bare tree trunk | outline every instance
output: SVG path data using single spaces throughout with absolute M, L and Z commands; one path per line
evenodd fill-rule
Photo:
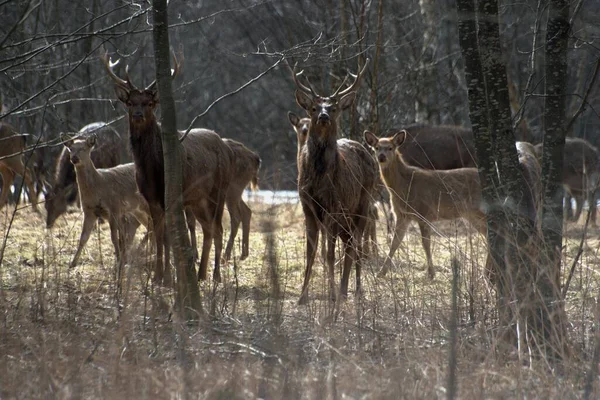
M 538 327 L 553 330 L 545 321 L 551 321 L 547 301 L 550 297 L 541 294 L 543 277 L 538 274 L 538 264 L 534 250 L 536 234 L 536 205 L 528 196 L 524 173 L 518 159 L 512 125 L 506 68 L 502 60 L 498 20 L 498 4 L 496 0 L 479 0 L 477 11 L 472 0 L 457 0 L 461 49 L 464 58 L 468 88 L 470 113 L 478 155 L 483 194 L 488 216 L 488 240 L 496 279 L 497 303 L 500 318 L 501 338 L 515 344 L 517 326 L 521 332 L 529 331 L 536 340 L 529 344 L 537 344 L 543 353 L 547 350 L 546 334 Z M 558 307 L 560 297 L 554 297 L 554 307 Z
M 567 69 L 567 51 L 569 28 L 569 2 L 565 0 L 551 0 L 549 4 L 546 44 L 545 87 L 545 107 L 544 118 L 545 132 L 543 146 L 542 171 L 544 192 L 543 203 L 542 231 L 545 245 L 544 252 L 544 261 L 539 268 L 539 291 L 543 301 L 540 306 L 548 310 L 546 318 L 540 319 L 536 328 L 543 336 L 550 351 L 560 354 L 565 350 L 566 334 L 566 318 L 560 292 L 560 279 L 563 221 L 563 200 L 562 175 L 565 138 Z
M 165 211 L 168 237 L 172 247 L 177 276 L 176 291 L 176 305 L 178 310 L 185 319 L 197 319 L 198 314 L 201 310 L 201 303 L 196 274 L 193 263 L 193 257 L 184 214 L 182 201 L 183 173 L 183 165 L 181 155 L 181 149 L 176 124 L 176 115 L 175 104 L 172 91 L 169 46 L 167 0 L 153 0 L 153 12 L 154 22 L 153 33 L 157 81 L 161 107 L 161 124 L 165 180 Z

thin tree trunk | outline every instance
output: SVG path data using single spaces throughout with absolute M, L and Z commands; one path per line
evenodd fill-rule
M 565 138 L 567 65 L 567 51 L 569 26 L 569 2 L 565 0 L 550 0 L 549 4 L 546 43 L 545 86 L 545 107 L 544 118 L 545 132 L 543 146 L 542 171 L 544 192 L 543 203 L 542 231 L 545 245 L 544 250 L 545 262 L 540 265 L 538 286 L 543 302 L 540 306 L 548 310 L 547 317 L 539 320 L 536 327 L 544 337 L 551 351 L 556 352 L 560 356 L 565 349 L 566 329 L 566 318 L 560 292 L 560 279 L 563 221 L 563 195 L 562 180 L 563 158 Z
M 201 303 L 196 274 L 193 263 L 193 257 L 184 214 L 182 201 L 183 173 L 183 165 L 181 155 L 181 149 L 176 126 L 176 115 L 175 104 L 172 91 L 169 46 L 167 0 L 153 0 L 153 13 L 154 21 L 153 34 L 156 70 L 158 88 L 161 105 L 161 124 L 165 174 L 165 208 L 167 232 L 173 251 L 177 277 L 176 290 L 176 305 L 178 310 L 186 320 L 197 319 L 198 314 L 201 310 Z

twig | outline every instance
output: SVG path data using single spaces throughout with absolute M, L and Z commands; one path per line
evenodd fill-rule
M 236 94 L 260 79 L 265 75 L 276 67 L 285 59 L 281 53 L 279 60 L 267 69 L 238 88 L 221 96 L 215 100 L 201 113 L 195 117 L 192 121 L 184 134 L 180 139 L 180 143 L 185 139 L 191 130 L 196 121 L 200 118 L 207 114 L 217 103 L 226 98 Z

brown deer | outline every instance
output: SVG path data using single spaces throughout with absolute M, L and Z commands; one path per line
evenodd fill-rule
M 149 211 L 147 202 L 137 189 L 135 178 L 135 167 L 133 163 L 125 164 L 106 169 L 96 169 L 90 154 L 97 140 L 95 135 L 89 135 L 81 139 L 74 139 L 64 134 L 61 137 L 70 156 L 71 161 L 75 168 L 78 191 L 84 218 L 79 243 L 75 254 L 70 264 L 70 268 L 75 267 L 83 249 L 88 240 L 97 219 L 102 218 L 108 221 L 110 228 L 112 242 L 114 247 L 116 264 L 120 267 L 123 262 L 124 244 L 128 242 L 127 237 L 132 234 L 127 231 L 127 227 L 124 221 L 125 217 L 132 216 L 141 224 L 148 228 L 149 224 Z
M 137 186 L 149 205 L 157 251 L 154 278 L 156 282 L 170 283 L 170 273 L 164 269 L 170 267 L 168 239 L 165 234 L 165 189 L 164 162 L 162 149 L 161 128 L 156 119 L 154 111 L 159 102 L 156 80 L 143 90 L 133 86 L 126 69 L 126 79 L 119 78 L 113 71 L 113 66 L 106 51 L 101 58 L 107 73 L 114 83 L 115 95 L 128 109 L 131 148 L 135 164 Z M 193 129 L 181 143 L 181 151 L 184 162 L 183 181 L 183 201 L 185 209 L 193 214 L 203 228 L 203 244 L 198 279 L 206 280 L 211 246 L 214 239 L 215 255 L 213 278 L 216 282 L 220 282 L 220 261 L 222 250 L 223 231 L 221 222 L 230 178 L 234 167 L 234 157 L 232 151 L 215 132 L 207 129 Z M 174 56 L 174 70 L 171 76 L 176 77 L 181 66 Z
M 21 135 L 10 125 L 4 122 L 0 122 L 0 174 L 2 177 L 2 191 L 0 194 L 0 210 L 7 203 L 10 189 L 13 184 L 16 174 L 21 175 L 30 193 L 35 193 L 31 172 L 29 168 L 26 168 L 23 162 L 23 156 L 26 146 L 26 136 Z M 39 212 L 37 206 L 37 198 L 31 196 L 32 207 L 35 212 Z
M 562 182 L 566 192 L 566 199 L 565 203 L 567 218 L 570 220 L 577 221 L 581 214 L 585 200 L 588 200 L 591 211 L 591 221 L 595 226 L 597 213 L 594 195 L 598 185 L 598 178 L 600 175 L 600 154 L 597 149 L 587 141 L 580 138 L 569 138 L 565 139 Z M 535 144 L 535 151 L 539 160 L 541 160 L 543 149 L 543 144 Z M 576 207 L 575 214 L 572 213 L 571 196 L 576 199 Z
M 331 96 L 319 96 L 309 83 L 307 87 L 298 80 L 298 75 L 293 71 L 293 78 L 296 85 L 295 97 L 298 104 L 309 113 L 311 121 L 306 142 L 300 154 L 298 185 L 299 195 L 306 221 L 306 256 L 307 260 L 304 281 L 299 303 L 304 305 L 308 300 L 308 288 L 318 243 L 319 226 L 324 226 L 327 234 L 327 254 L 328 276 L 331 300 L 335 300 L 334 282 L 335 242 L 338 237 L 342 240 L 345 252 L 340 290 L 342 296 L 347 296 L 348 284 L 352 263 L 356 264 L 356 293 L 360 294 L 361 288 L 362 239 L 368 216 L 369 208 L 373 200 L 373 192 L 377 176 L 377 165 L 367 150 L 360 143 L 351 140 L 337 141 L 337 121 L 342 111 L 351 106 L 356 96 L 355 89 L 367 65 L 366 62 L 351 85 L 343 90 L 341 85 Z
M 297 136 L 297 161 L 298 169 L 300 169 L 301 157 L 302 150 L 307 140 L 311 119 L 306 117 L 301 118 L 292 112 L 288 112 L 288 118 Z M 376 222 L 375 222 L 378 218 L 378 212 L 375 204 L 371 204 L 369 208 L 369 215 L 367 225 L 364 230 L 363 247 L 365 253 L 376 253 L 377 249 Z M 321 251 L 321 256 L 323 260 L 326 260 L 326 231 L 324 226 L 321 226 L 321 233 L 322 240 Z M 338 139 L 342 141 L 346 139 Z
M 473 134 L 471 130 L 459 126 L 443 125 L 438 126 L 414 124 L 401 129 L 407 132 L 406 138 L 400 148 L 406 163 L 410 165 L 426 169 L 432 169 L 443 170 L 477 166 Z M 401 131 L 398 129 L 390 133 Z
M 407 135 L 406 131 L 402 130 L 390 138 L 380 138 L 366 130 L 364 136 L 366 143 L 374 149 L 380 170 L 381 176 L 389 191 L 396 219 L 396 227 L 388 256 L 381 271 L 383 275 L 389 270 L 392 258 L 402 241 L 408 225 L 411 220 L 417 221 L 421 232 L 422 244 L 426 254 L 429 277 L 433 279 L 435 275 L 430 248 L 431 223 L 440 220 L 452 220 L 465 217 L 480 233 L 485 235 L 487 231 L 485 215 L 482 209 L 481 188 L 477 168 L 462 168 L 447 170 L 429 170 L 408 165 L 400 149 Z
M 45 199 L 44 205 L 47 213 L 46 218 L 46 226 L 48 229 L 52 228 L 57 218 L 66 212 L 68 205 L 74 203 L 77 198 L 78 192 L 75 168 L 71 162 L 68 149 L 64 147 L 57 159 L 55 165 L 55 170 L 53 182 L 47 185 L 44 195 Z M 121 160 L 120 153 L 121 137 L 117 131 L 112 127 L 104 122 L 95 122 L 86 125 L 77 132 L 65 134 L 65 137 L 74 136 L 84 139 L 92 135 L 96 135 L 96 143 L 91 152 L 91 160 L 94 164 L 96 168 L 109 168 L 120 164 Z
M 230 216 L 230 223 L 231 229 L 225 252 L 225 260 L 229 260 L 233 249 L 234 243 L 240 223 L 242 224 L 242 251 L 240 260 L 246 259 L 249 254 L 249 236 L 252 211 L 242 199 L 243 192 L 248 185 L 254 190 L 258 190 L 258 174 L 261 162 L 259 155 L 249 149 L 243 144 L 235 140 L 223 138 L 223 141 L 230 147 L 233 152 L 235 161 L 232 178 L 230 181 L 226 197 L 226 203 Z

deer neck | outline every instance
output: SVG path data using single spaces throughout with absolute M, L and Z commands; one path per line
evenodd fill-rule
M 384 179 L 389 185 L 393 185 L 398 188 L 402 189 L 406 187 L 403 182 L 411 181 L 416 167 L 409 166 L 402 157 L 401 155 L 396 153 L 394 157 L 391 161 L 385 168 L 381 168 L 381 174 Z
M 316 133 L 311 129 L 308 136 L 306 145 L 307 157 L 306 163 L 312 168 L 317 175 L 322 175 L 334 173 L 337 169 L 338 159 L 336 127 L 333 123 L 327 133 Z
M 130 123 L 130 136 L 131 148 L 136 164 L 139 164 L 141 161 L 150 157 L 156 158 L 153 162 L 162 163 L 162 151 L 161 130 L 155 118 L 154 118 L 145 125 L 141 125 Z
M 84 200 L 88 197 L 90 193 L 93 193 L 98 190 L 100 175 L 98 171 L 95 167 L 91 159 L 87 158 L 82 160 L 79 164 L 75 165 L 76 177 L 82 203 L 86 203 Z

